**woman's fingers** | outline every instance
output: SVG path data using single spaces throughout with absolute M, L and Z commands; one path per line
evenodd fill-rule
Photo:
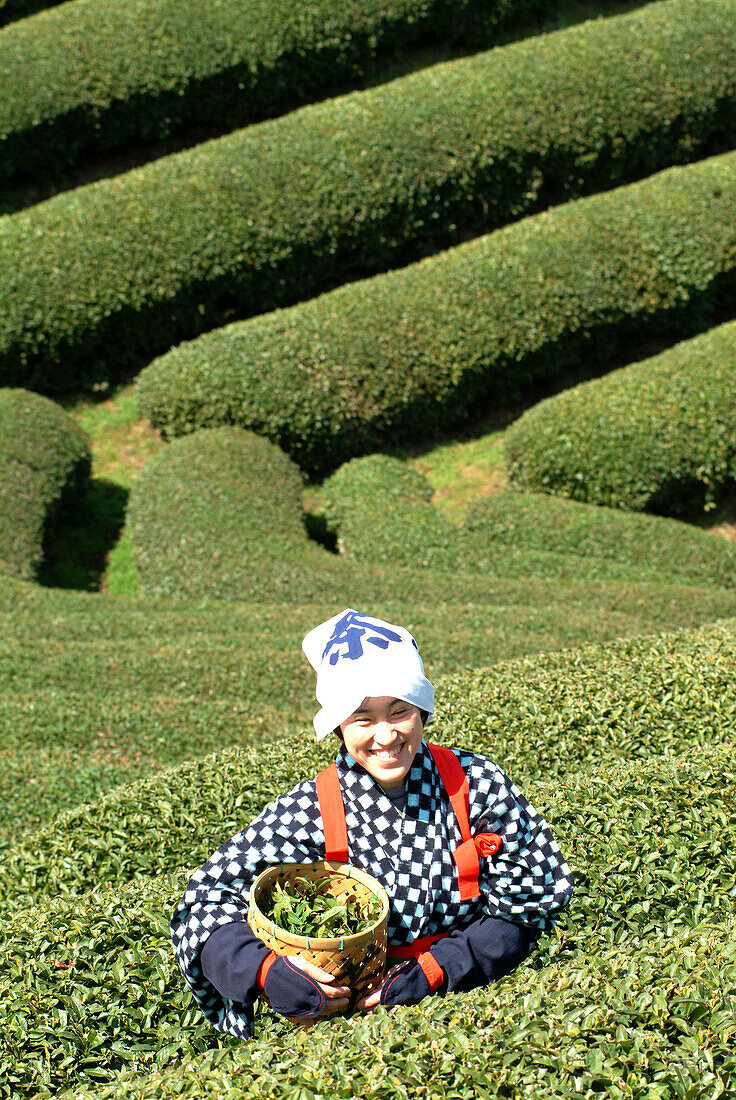
M 380 1003 L 380 1001 L 382 986 L 369 994 L 359 999 L 356 1005 L 356 1008 L 361 1011 L 370 1011 L 377 1007 Z
M 343 984 L 336 984 L 333 975 L 300 957 L 290 957 L 289 960 L 291 964 L 301 970 L 311 978 L 319 983 L 326 997 L 332 1000 L 337 999 L 343 999 L 346 1005 L 349 998 L 350 991 L 348 986 Z

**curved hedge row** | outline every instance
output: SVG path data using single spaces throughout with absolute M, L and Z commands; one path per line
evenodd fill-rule
M 615 355 L 630 354 L 632 340 L 691 333 L 731 307 L 736 278 L 736 153 L 681 167 L 626 187 L 559 207 L 399 271 L 343 287 L 315 300 L 212 333 L 174 349 L 142 372 L 138 387 L 140 408 L 169 436 L 221 422 L 239 423 L 273 439 L 306 470 L 322 472 L 359 453 L 429 435 L 474 415 L 491 402 L 506 403 L 536 380 L 563 377 L 573 369 L 603 370 Z
M 65 499 L 82 490 L 90 471 L 90 443 L 84 431 L 57 405 L 48 399 L 21 389 L 0 389 L 0 571 L 26 578 L 34 577 L 43 557 L 44 534 Z
M 619 509 L 590 505 L 548 495 L 521 491 L 494 493 L 483 499 L 473 508 L 466 520 L 466 529 L 478 538 L 486 538 L 492 546 L 507 545 L 523 551 L 549 551 L 574 555 L 585 562 L 593 558 L 602 558 L 634 567 L 640 577 L 651 569 L 702 584 L 736 585 L 736 547 L 722 539 L 692 526 L 662 517 L 627 513 Z M 658 420 L 657 431 L 662 432 L 662 423 Z
M 633 760 L 643 767 L 651 755 L 672 756 L 731 743 L 736 722 L 736 619 L 708 628 L 644 637 L 511 661 L 489 669 L 444 676 L 438 684 L 438 710 L 433 739 L 485 753 L 498 762 L 523 788 L 535 790 L 544 776 L 546 800 L 554 799 L 556 787 L 584 770 L 593 780 L 594 768 Z M 324 765 L 335 751 L 332 743 L 316 745 L 311 733 L 303 729 L 246 751 L 230 750 L 121 788 L 88 805 L 75 808 L 5 853 L 0 867 L 0 912 L 3 918 L 62 894 L 79 895 L 101 883 L 121 883 L 201 864 L 223 838 L 257 815 L 269 801 Z M 190 755 L 201 751 L 195 737 Z
M 614 507 L 686 515 L 707 509 L 736 477 L 736 322 L 717 328 L 655 356 L 540 402 L 507 430 L 505 444 L 510 481 L 514 485 Z
M 520 990 L 546 986 L 550 967 L 555 971 L 557 994 L 551 1002 L 562 1014 L 595 1012 L 606 1058 L 616 1057 L 616 1024 L 633 1023 L 641 1011 L 649 1020 L 654 1050 L 669 1045 L 675 1065 L 683 1059 L 669 1032 L 687 1000 L 689 964 L 699 960 L 685 947 L 699 944 L 695 921 L 721 931 L 708 977 L 725 950 L 734 908 L 731 888 L 736 870 L 736 824 L 731 813 L 736 792 L 732 745 L 717 750 L 707 747 L 668 761 L 656 759 L 537 788 L 534 799 L 554 828 L 578 881 L 574 906 L 528 966 L 497 985 L 465 995 L 430 999 L 415 1009 L 391 1013 L 428 1045 L 449 1014 L 466 1016 L 464 1027 L 445 1032 L 454 1039 L 473 1030 L 475 1013 L 516 995 L 515 1012 L 525 1017 L 530 1007 Z M 78 1083 L 108 1081 L 128 1065 L 140 1071 L 179 1062 L 182 1055 L 216 1046 L 235 1048 L 246 1066 L 259 1046 L 222 1038 L 206 1027 L 192 1006 L 171 954 L 167 919 L 185 878 L 179 871 L 175 878 L 136 882 L 118 892 L 100 889 L 86 899 L 59 899 L 35 911 L 23 912 L 0 932 L 0 1062 L 5 1070 L 0 1096 L 32 1096 L 42 1087 L 52 1092 Z M 321 1024 L 308 1032 L 310 1044 L 322 1044 L 341 1034 L 342 1055 L 326 1064 L 344 1081 L 367 1065 L 359 1038 L 369 1021 L 357 1018 Z M 665 1011 L 652 1011 L 653 992 L 632 1005 L 631 970 L 653 958 L 665 964 L 671 1001 L 673 980 L 686 987 Z M 295 1033 L 262 1012 L 258 1033 L 269 1038 L 271 1065 L 289 1050 L 293 1064 Z M 594 976 L 602 973 L 590 959 L 603 956 L 603 974 L 620 971 L 620 996 L 604 1005 Z M 719 1012 L 708 989 L 712 1038 L 728 1044 L 728 1013 Z M 526 1032 L 520 1066 L 526 1073 L 539 1068 L 537 1045 L 550 1050 L 545 1038 L 535 1045 Z M 495 1029 L 504 1021 L 513 1035 L 514 1013 L 491 1012 Z M 572 1040 L 584 1034 L 580 1054 L 587 1048 L 589 1023 L 567 1033 Z M 647 1051 L 635 1054 L 633 1064 L 644 1070 Z M 588 976 L 581 986 L 567 980 L 584 970 Z M 677 955 L 668 954 L 674 938 L 681 937 Z M 581 1012 L 581 993 L 594 992 Z M 386 1050 L 386 1015 L 379 1013 Z M 505 1045 L 495 1042 L 501 1067 Z M 690 1034 L 687 1013 L 679 1032 Z
M 614 1100 L 648 1100 L 681 1097 L 698 1100 L 730 1096 L 736 1087 L 730 1020 L 736 989 L 736 963 L 733 946 L 736 920 L 702 922 L 699 928 L 619 946 L 555 964 L 540 973 L 523 966 L 512 977 L 482 991 L 352 1020 L 339 1020 L 291 1035 L 258 1039 L 236 1049 L 184 1056 L 176 1065 L 147 1072 L 125 1071 L 112 1085 L 82 1087 L 74 1096 L 99 1100 L 198 1100 L 204 1090 L 212 1100 L 282 1100 L 283 1096 L 325 1097 L 347 1094 L 387 1100 L 397 1097 L 527 1097 L 555 1100 L 603 1095 Z
M 313 559 L 320 565 L 329 557 L 309 541 L 304 525 L 301 500 L 303 485 L 301 472 L 285 454 L 267 440 L 236 428 L 225 427 L 196 433 L 167 447 L 147 463 L 132 490 L 128 503 L 127 522 L 142 588 L 150 595 L 207 596 L 225 598 L 289 597 L 289 573 Z M 275 575 L 281 576 L 280 589 Z
M 606 187 L 728 143 L 736 134 L 736 44 L 731 33 L 736 0 L 668 0 L 627 16 L 595 21 L 421 72 L 381 87 L 310 107 L 64 195 L 0 221 L 0 381 L 48 390 L 78 387 L 109 376 L 113 368 L 137 367 L 178 340 L 192 337 L 224 321 L 292 302 L 348 279 L 400 263 L 569 195 Z M 213 407 L 207 387 L 200 395 L 202 421 Z M 290 404 L 288 389 L 278 397 Z
M 634 516 L 619 511 L 523 493 L 494 493 L 477 504 L 462 528 L 446 520 L 430 502 L 431 488 L 423 476 L 399 460 L 383 455 L 372 455 L 348 461 L 322 484 L 322 500 L 327 523 L 335 531 L 340 552 L 357 561 L 464 571 L 492 577 L 520 575 L 553 578 L 654 580 L 660 583 L 736 586 L 736 549 L 725 540 L 673 520 L 651 516 Z
M 0 181 L 21 175 L 45 179 L 83 155 L 98 154 L 129 141 L 159 140 L 186 127 L 234 128 L 274 115 L 361 78 L 378 52 L 398 52 L 410 43 L 429 37 L 487 46 L 505 23 L 545 11 L 549 0 L 490 0 L 354 0 L 349 4 L 315 0 L 298 8 L 270 0 L 189 0 L 185 5 L 176 0 L 77 0 L 0 33 L 0 63 L 4 92 L 0 105 Z

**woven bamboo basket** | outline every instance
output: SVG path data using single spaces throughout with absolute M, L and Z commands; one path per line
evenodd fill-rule
M 368 993 L 379 984 L 385 970 L 389 898 L 380 883 L 370 875 L 350 865 L 319 861 L 308 864 L 285 863 L 272 866 L 260 874 L 251 886 L 248 920 L 255 934 L 272 950 L 280 955 L 299 956 L 333 975 L 336 982 L 349 985 L 352 993 L 351 1003 Z M 264 916 L 258 905 L 277 883 L 285 887 L 298 877 L 305 877 L 320 883 L 327 879 L 327 888 L 342 903 L 347 901 L 368 902 L 373 893 L 382 900 L 382 910 L 379 919 L 366 930 L 350 936 L 322 939 L 295 935 L 282 929 Z

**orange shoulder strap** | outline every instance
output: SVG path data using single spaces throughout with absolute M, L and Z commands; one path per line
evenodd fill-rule
M 480 872 L 479 855 L 487 856 L 499 851 L 502 839 L 494 834 L 482 834 L 473 838 L 470 833 L 469 812 L 469 786 L 467 778 L 454 752 L 449 748 L 428 744 L 429 748 L 449 797 L 458 822 L 462 843 L 456 847 L 452 854 L 457 868 L 459 891 L 462 900 L 469 900 L 480 896 L 479 877 Z
M 470 839 L 469 808 L 469 786 L 467 778 L 454 752 L 448 748 L 428 743 L 428 747 L 437 766 L 442 781 L 446 789 L 458 822 L 463 841 Z
M 343 799 L 336 765 L 333 763 L 325 768 L 316 778 L 316 787 L 325 836 L 325 859 L 330 862 L 345 863 L 349 862 L 348 838 Z

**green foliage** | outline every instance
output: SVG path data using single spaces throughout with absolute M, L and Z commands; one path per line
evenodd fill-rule
M 323 471 L 365 451 L 423 439 L 465 420 L 493 402 L 505 404 L 536 381 L 558 381 L 572 370 L 604 369 L 616 355 L 630 354 L 631 340 L 685 334 L 705 325 L 731 302 L 736 257 L 736 155 L 731 154 L 665 172 L 631 186 L 561 206 L 399 271 L 345 286 L 310 302 L 229 327 L 174 349 L 143 371 L 137 387 L 142 410 L 169 435 L 220 422 L 238 423 L 270 437 L 310 472 Z
M 320 885 L 312 879 L 303 876 L 284 886 L 277 881 L 259 906 L 264 916 L 289 933 L 305 937 L 332 938 L 354 935 L 368 928 L 378 920 L 383 908 L 383 902 L 375 894 L 366 902 L 351 900 L 341 903 L 338 898 L 329 891 L 326 879 Z
M 325 518 L 337 535 L 338 545 L 344 555 L 360 562 L 385 562 L 407 567 L 415 566 L 465 570 L 489 577 L 514 576 L 576 579 L 651 580 L 733 587 L 736 582 L 736 550 L 724 540 L 670 519 L 630 515 L 619 511 L 521 493 L 495 493 L 479 502 L 462 528 L 448 522 L 430 502 L 431 489 L 423 475 L 385 454 L 353 459 L 338 469 L 321 487 Z
M 512 19 L 538 14 L 548 7 L 548 0 L 451 1 L 447 0 L 314 0 L 300 9 L 274 0 L 190 0 L 184 5 L 175 0 L 116 0 L 78 0 L 0 33 L 0 66 L 5 94 L 0 102 L 0 179 L 7 180 L 17 174 L 44 179 L 83 156 L 97 155 L 131 141 L 150 142 L 193 127 L 234 129 L 324 95 L 339 86 L 362 80 L 378 52 L 398 53 L 409 43 L 426 38 L 461 40 L 477 46 L 490 44 L 499 28 Z
M 525 550 L 570 554 L 582 560 L 582 569 L 593 557 L 616 561 L 632 567 L 640 577 L 651 569 L 695 583 L 734 586 L 736 582 L 736 548 L 725 540 L 684 523 L 662 517 L 628 513 L 618 509 L 586 504 L 542 494 L 523 492 L 498 492 L 480 500 L 468 515 L 465 527 L 476 536 L 486 538 L 493 547 L 503 545 Z
M 432 739 L 484 753 L 499 763 L 524 790 L 537 788 L 541 776 L 551 783 L 545 799 L 578 774 L 588 774 L 591 793 L 598 788 L 594 768 L 632 761 L 643 767 L 654 753 L 669 756 L 730 743 L 736 723 L 736 619 L 718 626 L 525 658 L 484 670 L 443 677 L 438 684 L 437 726 L 430 727 Z M 59 894 L 79 895 L 101 883 L 118 883 L 201 864 L 224 838 L 234 834 L 276 796 L 322 768 L 334 756 L 335 744 L 315 743 L 305 726 L 247 750 L 229 750 L 113 791 L 95 803 L 76 808 L 5 853 L 0 872 L 0 913 L 5 916 Z M 192 739 L 193 753 L 202 742 Z
M 108 380 L 113 369 L 136 368 L 173 344 L 232 319 L 293 302 L 356 276 L 385 269 L 583 191 L 612 186 L 731 141 L 736 126 L 733 24 L 736 0 L 669 0 L 623 17 L 600 20 L 427 70 L 379 87 L 309 107 L 55 198 L 0 222 L 0 381 L 52 391 Z M 273 435 L 271 403 L 296 419 L 302 386 L 280 378 L 286 361 L 324 396 L 324 424 L 330 424 L 335 398 L 342 408 L 336 431 L 351 426 L 357 389 L 354 365 L 339 378 L 319 330 L 306 340 L 301 324 L 269 351 L 265 344 L 238 401 L 228 400 L 208 381 L 187 383 L 187 425 L 211 426 L 223 418 Z M 384 351 L 374 362 L 371 340 L 366 345 L 367 360 L 383 378 L 386 353 L 394 351 L 385 400 L 396 407 L 395 376 L 407 343 L 444 325 L 425 350 L 455 364 L 460 318 L 468 316 L 467 301 L 446 301 L 429 266 L 428 311 L 396 332 L 386 329 Z M 634 276 L 627 263 L 625 279 L 658 300 L 670 288 L 654 256 L 637 255 L 643 245 L 626 234 L 626 216 L 616 230 L 644 270 Z M 717 199 L 710 193 L 712 226 L 701 229 L 694 214 L 685 235 L 700 238 L 714 273 L 719 273 L 719 205 L 732 210 L 729 192 Z M 478 306 L 478 325 L 487 328 L 486 281 L 477 270 L 464 290 Z M 445 389 L 428 382 L 423 394 L 429 427 Z M 594 264 L 584 248 L 587 230 L 579 244 L 589 271 L 582 299 L 598 283 L 601 258 Z M 549 284 L 537 285 L 561 316 L 556 265 Z M 342 314 L 331 323 L 350 330 L 348 348 L 361 343 L 350 317 Z M 412 360 L 408 356 L 406 386 L 399 386 L 399 408 L 411 399 Z M 259 428 L 257 378 L 270 398 Z M 384 311 L 368 301 L 366 316 L 384 326 Z M 378 397 L 367 385 L 361 404 L 368 410 Z M 653 264 L 661 279 L 653 286 L 646 281 Z M 209 350 L 201 349 L 196 360 L 206 366 Z M 514 307 L 519 301 L 518 278 L 514 278 Z M 506 325 L 491 330 L 505 340 Z
M 81 1088 L 74 1096 L 99 1100 L 200 1098 L 204 1081 L 209 1098 L 320 1097 L 359 1095 L 375 1100 L 413 1097 L 470 1100 L 528 1096 L 548 1100 L 603 1096 L 616 1100 L 704 1100 L 730 1096 L 736 1084 L 731 1021 L 736 993 L 736 968 L 733 945 L 736 922 L 706 922 L 698 929 L 660 937 L 639 946 L 631 942 L 625 956 L 617 946 L 538 971 L 523 969 L 486 990 L 350 1020 L 339 1020 L 285 1037 L 265 1036 L 239 1048 L 199 1055 L 186 1054 L 177 1065 L 146 1074 L 127 1072 L 113 1086 Z
M 199 432 L 169 446 L 148 462 L 130 494 L 127 517 L 128 532 L 133 546 L 136 570 L 144 591 L 151 595 L 206 596 L 225 598 L 296 598 L 290 586 L 294 573 L 311 560 L 326 567 L 329 556 L 309 541 L 302 516 L 302 474 L 290 459 L 266 439 L 233 427 Z
M 89 440 L 86 435 L 58 405 L 44 397 L 18 389 L 0 390 L 0 571 L 26 578 L 34 577 L 42 562 L 44 538 L 56 515 L 84 486 L 90 470 Z
M 326 521 L 337 530 L 342 556 L 334 556 L 308 539 L 301 502 L 301 474 L 283 452 L 263 438 L 233 427 L 201 431 L 174 441 L 147 464 L 129 500 L 128 529 L 144 593 L 194 598 L 301 601 L 311 599 L 315 590 L 343 605 L 354 603 L 362 592 L 372 602 L 384 586 L 384 563 L 399 567 L 404 575 L 394 574 L 394 598 L 419 568 L 437 570 L 433 583 L 445 596 L 459 595 L 458 569 L 471 577 L 537 577 L 541 579 L 654 581 L 659 584 L 732 584 L 735 554 L 724 540 L 699 532 L 692 534 L 689 559 L 678 561 L 673 546 L 688 544 L 687 531 L 672 523 L 676 537 L 655 563 L 642 563 L 634 554 L 602 553 L 582 559 L 579 554 L 511 547 L 489 540 L 483 531 L 459 528 L 445 520 L 429 502 L 430 489 L 423 476 L 390 456 L 371 456 L 348 463 L 322 486 Z M 669 521 L 660 521 L 661 535 L 666 536 Z M 692 561 L 700 545 L 702 561 Z
M 480 1019 L 491 1017 L 497 1040 L 484 1053 L 522 1081 L 542 1072 L 545 1080 L 581 1072 L 586 1064 L 604 1083 L 606 1070 L 646 1072 L 657 1057 L 671 1073 L 681 1066 L 691 1073 L 707 1064 L 695 1036 L 719 1055 L 710 1071 L 724 1072 L 734 1084 L 735 1061 L 722 1063 L 732 1032 L 731 1006 L 736 978 L 732 939 L 736 850 L 732 810 L 736 784 L 731 745 L 690 750 L 684 757 L 630 764 L 537 786 L 533 797 L 558 833 L 578 883 L 575 904 L 527 967 L 505 981 L 468 995 L 431 998 L 416 1008 L 376 1016 L 375 1026 L 360 1017 L 323 1023 L 308 1032 L 309 1040 L 339 1077 L 368 1086 L 375 1061 L 390 1058 L 394 1043 L 391 1020 L 403 1035 L 401 1081 L 410 1083 L 414 1062 L 405 1045 L 407 1032 L 414 1037 L 415 1049 L 431 1062 L 436 1035 L 445 1034 L 443 1063 L 457 1061 L 458 1048 L 473 1051 Z M 228 1041 L 205 1029 L 184 992 L 168 943 L 167 917 L 184 883 L 184 874 L 167 879 L 160 872 L 150 881 L 138 881 L 118 891 L 98 889 L 83 900 L 58 898 L 3 925 L 0 959 L 0 1059 L 6 1082 L 0 1095 L 19 1097 L 53 1092 L 76 1083 L 100 1084 L 130 1065 L 138 1075 L 215 1046 L 229 1047 L 241 1065 L 258 1067 L 264 1046 Z M 278 1074 L 304 1061 L 293 1057 L 299 1033 L 287 1031 L 265 1009 L 257 1024 L 261 1043 L 268 1042 L 270 1067 Z M 364 1029 L 379 1025 L 370 1059 L 356 1056 Z M 553 1037 L 561 1032 L 568 1038 L 564 1057 Z M 505 1028 L 515 1057 L 503 1058 Z M 639 1039 L 622 1045 L 620 1028 Z M 261 1086 L 256 1073 L 244 1089 Z M 597 1059 L 586 1062 L 592 1045 Z
M 736 324 L 731 322 L 655 356 L 555 396 L 529 410 L 506 433 L 506 450 L 510 479 L 515 485 L 615 507 L 687 515 L 707 509 L 736 477 Z

